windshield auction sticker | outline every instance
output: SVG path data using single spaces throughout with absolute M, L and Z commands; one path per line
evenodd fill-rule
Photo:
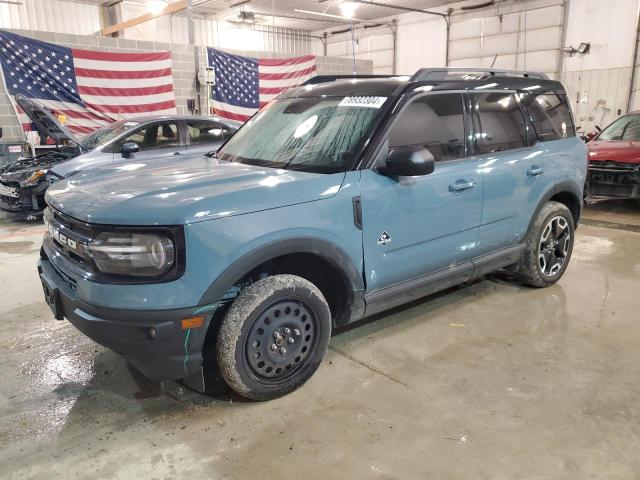
M 337 106 L 359 107 L 380 108 L 384 103 L 388 97 L 368 96 L 356 96 L 352 97 L 344 97 Z

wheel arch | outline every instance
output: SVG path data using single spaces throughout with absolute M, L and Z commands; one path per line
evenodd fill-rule
M 261 267 L 272 269 L 269 273 L 274 274 L 288 273 L 298 275 L 312 282 L 322 291 L 330 305 L 336 324 L 341 325 L 362 317 L 364 313 L 364 282 L 360 272 L 349 255 L 333 242 L 315 237 L 297 237 L 277 240 L 256 248 L 233 263 L 222 272 L 207 289 L 199 301 L 201 305 L 218 303 L 228 290 Z
M 528 225 L 527 232 L 531 231 L 531 229 L 539 212 L 546 203 L 550 201 L 556 201 L 565 205 L 571 212 L 574 223 L 574 227 L 577 227 L 581 214 L 583 204 L 582 197 L 582 193 L 579 187 L 575 184 L 571 182 L 562 182 L 555 185 L 546 192 L 541 198 L 536 207 Z

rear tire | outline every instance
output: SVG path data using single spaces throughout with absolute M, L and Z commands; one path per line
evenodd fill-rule
M 253 400 L 268 400 L 282 396 L 296 389 L 308 380 L 318 368 L 327 350 L 331 333 L 331 316 L 328 304 L 319 289 L 309 281 L 295 275 L 276 275 L 262 279 L 243 290 L 228 310 L 222 322 L 216 344 L 218 365 L 225 382 L 238 394 Z
M 517 280 L 526 285 L 539 288 L 553 285 L 562 277 L 568 265 L 572 252 L 574 242 L 575 228 L 573 217 L 569 209 L 562 203 L 551 201 L 545 204 L 537 214 L 533 224 L 525 238 L 526 249 L 521 259 L 513 268 Z

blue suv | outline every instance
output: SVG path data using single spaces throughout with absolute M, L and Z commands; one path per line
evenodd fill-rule
M 291 392 L 312 376 L 324 357 L 333 327 L 342 326 L 398 305 L 500 269 L 508 269 L 517 281 L 537 288 L 552 285 L 563 275 L 571 256 L 576 226 L 580 217 L 587 164 L 586 145 L 577 137 L 563 85 L 542 75 L 525 72 L 422 69 L 411 77 L 318 77 L 285 93 L 258 113 L 215 153 L 170 162 L 130 164 L 107 172 L 79 174 L 48 189 L 47 229 L 38 266 L 47 301 L 58 319 L 66 318 L 87 336 L 123 355 L 131 364 L 154 380 L 177 379 L 202 392 L 220 375 L 240 395 L 261 401 Z

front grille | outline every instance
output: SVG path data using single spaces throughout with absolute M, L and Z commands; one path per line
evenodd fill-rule
M 56 252 L 85 269 L 93 270 L 93 263 L 86 248 L 95 235 L 95 233 L 88 225 L 71 218 L 53 209 L 48 208 L 44 216 L 52 246 L 55 248 Z
M 589 163 L 589 170 L 594 172 L 623 173 L 636 173 L 640 172 L 640 165 L 636 164 L 623 163 L 619 163 L 611 161 L 603 161 L 593 162 L 593 161 Z
M 638 197 L 639 193 L 640 179 L 640 165 L 636 164 L 623 163 L 619 163 L 611 161 L 600 161 L 598 162 L 590 162 L 587 181 L 589 195 L 596 197 L 610 197 L 631 198 Z

